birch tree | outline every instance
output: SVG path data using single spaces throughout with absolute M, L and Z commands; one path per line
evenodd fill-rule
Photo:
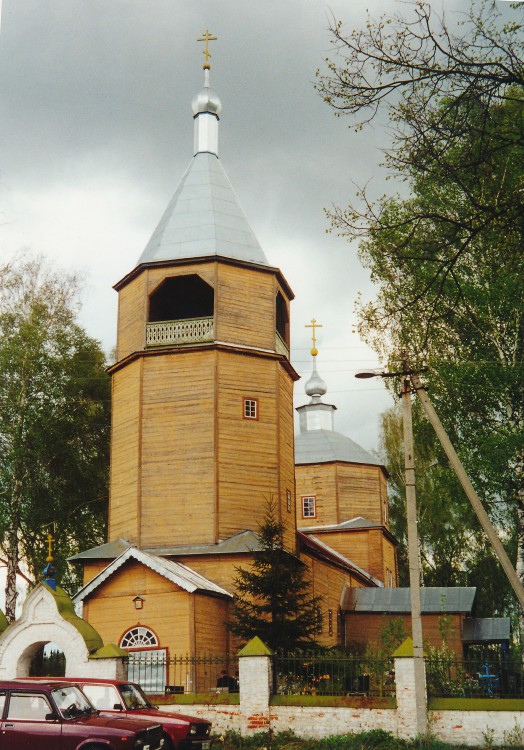
M 47 534 L 51 532 L 55 538 L 56 564 L 65 573 L 65 558 L 82 548 L 103 541 L 106 507 L 109 425 L 109 388 L 104 356 L 99 344 L 88 336 L 77 322 L 79 283 L 76 275 L 56 272 L 41 258 L 24 257 L 5 264 L 0 270 L 0 548 L 7 562 L 6 613 L 9 620 L 14 620 L 17 593 L 16 580 L 22 563 L 33 579 L 37 579 L 45 563 Z

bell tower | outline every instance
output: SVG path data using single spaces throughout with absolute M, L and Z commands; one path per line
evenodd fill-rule
M 136 266 L 114 286 L 119 295 L 116 363 L 112 367 L 112 423 L 109 528 L 109 542 L 122 538 L 134 545 L 160 551 L 182 545 L 214 544 L 246 529 L 256 530 L 271 497 L 287 530 L 286 545 L 295 548 L 294 451 L 292 393 L 297 376 L 289 360 L 289 308 L 293 293 L 279 270 L 269 264 L 250 227 L 218 157 L 218 125 L 222 102 L 210 88 L 209 33 L 205 34 L 204 88 L 193 98 L 195 153 L 174 195 Z

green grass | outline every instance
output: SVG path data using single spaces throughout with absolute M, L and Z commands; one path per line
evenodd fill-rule
M 261 733 L 249 738 L 244 738 L 235 732 L 229 732 L 222 738 L 213 740 L 213 748 L 225 750 L 465 750 L 465 746 L 452 745 L 433 738 L 426 738 L 413 741 L 402 740 L 389 733 L 382 730 L 373 730 L 365 733 L 332 736 L 320 740 L 300 739 L 291 732 L 286 732 L 277 734 Z
M 343 707 L 375 709 L 392 709 L 396 708 L 396 701 L 395 697 L 382 697 L 342 696 L 296 695 L 272 695 L 270 701 L 271 706 L 318 706 Z
M 239 693 L 216 693 L 212 691 L 205 693 L 172 694 L 170 695 L 154 695 L 150 697 L 151 702 L 158 706 L 173 705 L 194 705 L 198 704 L 209 705 L 239 705 Z
M 450 710 L 473 711 L 524 711 L 524 699 L 514 698 L 455 698 L 430 698 L 428 704 L 429 710 Z

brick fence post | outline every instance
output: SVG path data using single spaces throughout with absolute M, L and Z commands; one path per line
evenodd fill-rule
M 427 732 L 427 691 L 425 690 L 423 696 L 419 696 L 417 701 L 415 686 L 415 661 L 413 651 L 413 643 L 411 638 L 407 638 L 393 654 L 395 674 L 397 709 L 397 732 L 400 737 L 406 739 L 412 739 Z M 419 715 L 421 703 L 423 711 L 422 721 Z M 423 664 L 424 672 L 424 684 L 426 684 L 425 673 L 425 664 Z
M 268 731 L 270 726 L 270 715 L 269 706 L 272 687 L 272 652 L 256 635 L 239 653 L 239 682 L 242 735 L 250 735 L 260 732 Z

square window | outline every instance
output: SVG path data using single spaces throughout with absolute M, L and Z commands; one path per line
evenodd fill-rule
M 258 401 L 255 399 L 245 398 L 244 401 L 243 415 L 245 419 L 258 419 Z
M 309 496 L 305 497 L 302 497 L 302 516 L 305 518 L 312 518 L 316 516 L 316 498 L 313 496 Z

